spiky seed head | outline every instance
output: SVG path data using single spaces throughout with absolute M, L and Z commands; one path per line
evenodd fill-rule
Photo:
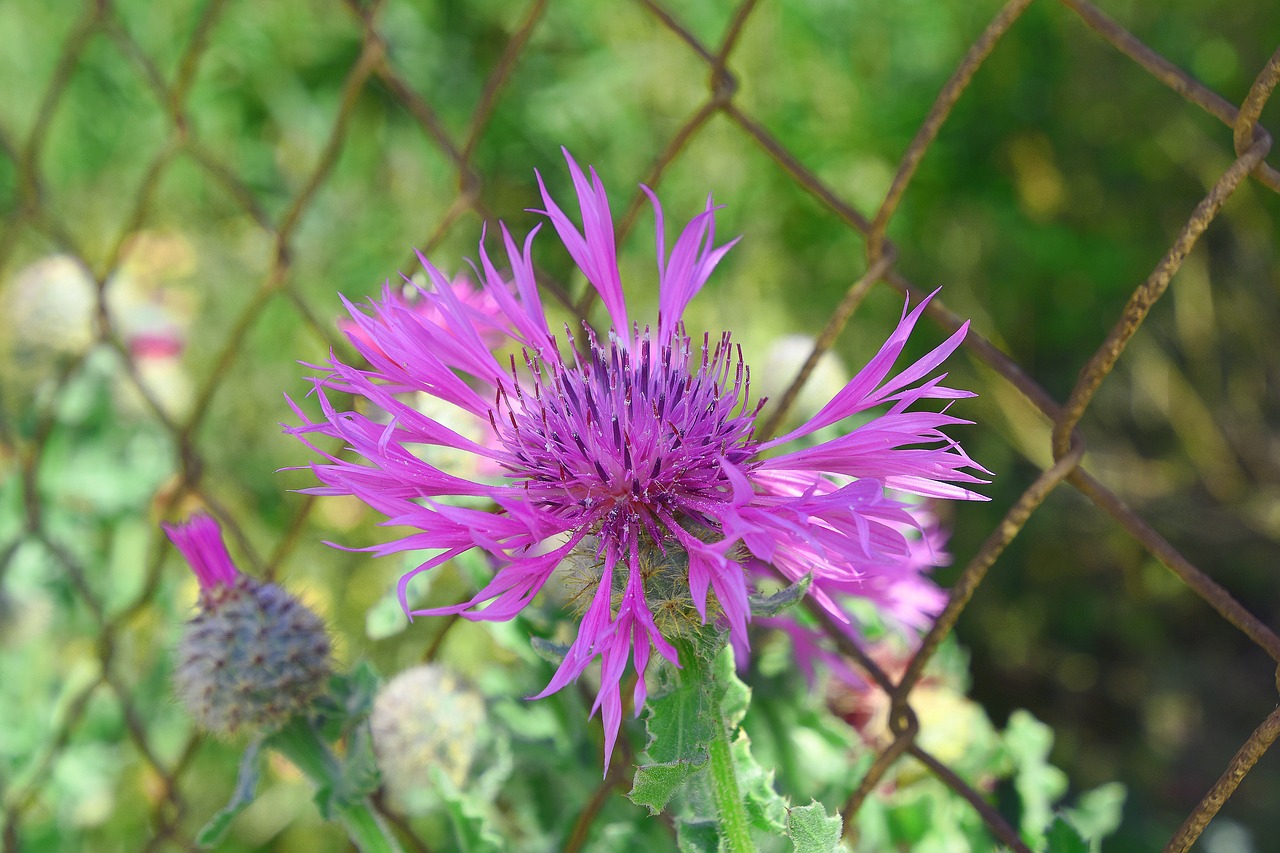
M 187 624 L 179 646 L 174 679 L 177 695 L 203 728 L 216 734 L 233 735 L 243 729 L 270 730 L 305 710 L 326 686 L 330 672 L 330 643 L 320 618 L 281 587 L 241 575 L 230 584 L 204 591 L 200 613 Z
M 439 767 L 456 786 L 464 785 L 483 740 L 486 713 L 483 696 L 447 668 L 437 664 L 425 664 L 405 670 L 385 685 L 375 699 L 371 720 L 375 753 L 387 792 L 397 809 L 410 814 L 420 813 L 429 809 L 434 799 L 431 767 Z

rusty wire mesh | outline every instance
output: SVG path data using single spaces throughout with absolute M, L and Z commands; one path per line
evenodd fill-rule
M 14 169 L 16 191 L 0 232 L 0 271 L 11 265 L 25 231 L 77 259 L 98 285 L 96 343 L 117 353 L 156 421 L 171 435 L 176 477 L 156 502 L 155 513 L 163 518 L 194 496 L 216 512 L 256 571 L 271 575 L 298 548 L 316 504 L 307 498 L 294 501 L 284 537 L 264 555 L 225 505 L 207 456 L 217 437 L 199 435 L 214 399 L 248 371 L 239 354 L 271 306 L 297 312 L 321 341 L 336 344 L 329 305 L 318 305 L 298 280 L 294 249 L 304 219 L 359 127 L 359 105 L 375 88 L 417 123 L 424 141 L 449 162 L 457 191 L 418 245 L 429 254 L 470 212 L 492 222 L 487 180 L 472 160 L 478 143 L 489 133 L 496 106 L 546 15 L 550 0 L 529 1 L 514 17 L 463 132 L 453 132 L 437 113 L 431 94 L 420 90 L 389 53 L 382 18 L 390 2 L 351 2 L 323 11 L 355 22 L 361 39 L 318 155 L 294 195 L 267 203 L 231 159 L 204 144 L 190 98 L 194 80 L 211 47 L 214 29 L 237 8 L 221 0 L 207 2 L 168 71 L 147 52 L 107 0 L 90 0 L 68 32 L 25 137 L 0 126 L 0 154 Z M 1280 50 L 1264 65 L 1243 102 L 1235 106 L 1172 64 L 1086 0 L 1062 0 L 1061 6 L 1142 70 L 1230 129 L 1233 156 L 1146 280 L 1136 286 L 1106 339 L 1085 363 L 1065 400 L 1057 399 L 978 328 L 970 333 L 965 346 L 1052 424 L 1052 462 L 1020 496 L 959 574 L 946 608 L 901 678 L 895 682 L 854 643 L 840 644 L 892 698 L 892 740 L 844 806 L 855 813 L 897 759 L 909 753 L 973 805 L 996 837 L 1016 851 L 1027 847 L 986 798 L 915 743 L 919 726 L 910 704 L 912 691 L 942 639 L 950 633 L 996 561 L 1053 491 L 1067 484 L 1086 497 L 1213 609 L 1279 663 L 1280 637 L 1081 466 L 1088 450 L 1078 428 L 1099 390 L 1188 254 L 1233 194 L 1248 183 L 1280 193 L 1280 173 L 1265 161 L 1273 140 L 1258 120 L 1280 77 Z M 245 295 L 186 417 L 175 419 L 150 394 L 107 308 L 106 291 L 132 232 L 165 216 L 156 201 L 166 174 L 180 162 L 204 172 L 257 224 L 270 247 L 259 278 Z M 101 694 L 120 705 L 136 757 L 151 773 L 154 793 L 147 849 L 192 848 L 191 833 L 201 818 L 190 814 L 184 793 L 200 743 L 194 734 L 177 747 L 158 748 L 136 707 L 139 685 L 121 656 L 160 595 L 164 547 L 152 547 L 145 582 L 127 602 L 109 606 L 92 577 L 98 567 L 85 565 L 46 523 L 39 484 L 43 456 L 54 426 L 51 403 L 45 405 L 30 436 L 20 436 L 6 419 L 0 439 L 23 492 L 23 534 L 0 551 L 0 573 L 23 543 L 38 543 L 56 560 L 96 628 L 97 674 L 60 705 L 55 726 L 19 784 L 3 782 L 4 850 L 21 848 L 24 823 L 61 752 Z M 645 0 L 637 4 L 654 24 L 679 39 L 705 65 L 706 83 L 701 102 L 653 158 L 645 183 L 658 187 L 665 172 L 714 119 L 726 119 L 866 245 L 866 271 L 850 285 L 791 388 L 772 409 L 765 431 L 775 430 L 821 355 L 832 347 L 869 291 L 880 284 L 921 297 L 921 289 L 903 273 L 888 228 L 952 110 L 1005 34 L 1018 23 L 1031 0 L 1013 0 L 999 10 L 955 68 L 897 165 L 888 193 L 871 215 L 865 215 L 743 106 L 731 60 L 741 35 L 761 4 L 748 0 L 736 6 L 722 38 L 713 44 L 695 35 L 676 9 Z M 125 211 L 122 230 L 94 247 L 82 246 L 49 196 L 41 154 L 76 63 L 92 43 L 105 41 L 119 51 L 121 62 L 142 80 L 167 118 L 159 146 L 132 187 L 113 202 Z M 1260 721 L 1215 782 L 1169 841 L 1167 850 L 1187 850 L 1280 732 L 1280 710 Z M 569 286 L 546 276 L 545 286 L 583 318 L 592 311 L 593 290 L 574 298 Z M 616 775 L 584 809 L 572 843 L 580 842 Z M 936 298 L 928 314 L 942 329 L 953 330 L 961 320 Z M 642 206 L 637 192 L 620 223 L 629 232 Z M 57 388 L 62 389 L 83 365 L 83 358 L 66 366 Z

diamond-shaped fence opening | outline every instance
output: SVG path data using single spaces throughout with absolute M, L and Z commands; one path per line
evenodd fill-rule
M 1030 703 L 1088 757 L 1113 749 L 1116 758 L 1073 766 L 1098 781 L 1144 760 L 1158 770 L 1128 779 L 1155 830 L 1187 850 L 1280 732 L 1270 665 L 1280 659 L 1271 563 L 1280 528 L 1280 465 L 1276 462 L 1277 173 L 1262 117 L 1280 74 L 1279 19 L 1267 6 L 1127 4 L 1127 26 L 1088 2 L 981 4 L 610 3 L 178 3 L 96 0 L 79 7 L 0 7 L 0 206 L 4 357 L 0 404 L 0 617 L 7 683 L 0 749 L 5 850 L 92 834 L 110 819 L 116 836 L 148 838 L 148 849 L 185 847 L 231 783 L 170 697 L 167 654 L 193 593 L 180 586 L 155 523 L 202 504 L 225 523 L 248 572 L 282 574 L 334 618 L 338 635 L 361 637 L 363 626 L 334 602 L 368 608 L 390 582 L 364 559 L 317 543 L 371 522 L 358 508 L 294 495 L 304 476 L 274 469 L 302 461 L 276 427 L 308 361 L 337 346 L 335 292 L 373 292 L 371 273 L 413 268 L 408 246 L 463 263 L 484 221 L 527 226 L 532 166 L 552 163 L 564 143 L 619 188 L 642 180 L 691 210 L 714 188 L 729 228 L 747 235 L 725 277 L 784 316 L 766 319 L 719 293 L 702 297 L 709 327 L 745 327 L 744 341 L 791 328 L 813 333 L 812 355 L 766 412 L 767 431 L 777 430 L 828 349 L 856 359 L 901 297 L 945 287 L 927 313 L 943 332 L 975 318 L 967 344 L 979 458 L 1000 472 L 991 508 L 965 507 L 958 519 L 950 602 L 902 676 L 892 678 L 852 644 L 841 647 L 892 697 L 892 738 L 844 805 L 854 813 L 907 753 L 970 802 L 999 840 L 1026 849 L 990 799 L 921 747 L 910 700 L 926 665 L 953 629 L 974 646 L 978 693 L 995 713 Z M 538 271 L 565 315 L 592 316 L 592 292 L 556 268 Z M 1263 814 L 1276 790 L 1275 774 L 1242 793 L 1242 821 Z M 648 227 L 637 190 L 620 212 L 622 232 Z M 435 650 L 455 622 L 442 622 L 417 641 Z

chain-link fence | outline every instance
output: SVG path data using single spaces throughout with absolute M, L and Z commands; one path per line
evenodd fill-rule
M 305 552 L 319 504 L 295 495 L 274 509 L 270 528 L 285 533 L 268 542 L 263 525 L 232 506 L 253 504 L 235 477 L 255 460 L 255 449 L 225 447 L 243 438 L 208 429 L 213 410 L 233 410 L 242 388 L 257 381 L 295 390 L 287 372 L 256 379 L 254 353 L 274 347 L 282 314 L 313 334 L 311 347 L 343 346 L 333 328 L 333 291 L 395 265 L 388 246 L 416 244 L 429 254 L 447 241 L 474 239 L 476 217 L 492 222 L 525 200 L 507 185 L 534 164 L 503 162 L 502 138 L 521 132 L 501 110 L 516 78 L 536 78 L 548 54 L 575 50 L 574 37 L 556 38 L 553 0 L 536 0 L 498 15 L 505 27 L 468 33 L 469 48 L 442 37 L 424 49 L 485 68 L 482 86 L 471 88 L 396 48 L 412 20 L 395 2 L 315 4 L 308 32 L 347 40 L 343 85 L 321 105 L 328 122 L 264 144 L 283 153 L 286 193 L 266 179 L 256 152 L 223 143 L 252 126 L 213 126 L 204 117 L 237 84 L 227 35 L 290 62 L 292 47 L 253 39 L 245 5 L 214 0 L 172 15 L 96 0 L 49 27 L 62 38 L 53 67 L 1 85 L 31 105 L 25 121 L 0 126 L 0 174 L 7 182 L 0 271 L 11 275 L 23 258 L 45 251 L 68 256 L 93 283 L 92 339 L 37 396 L 24 398 L 20 380 L 9 374 L 0 459 L 16 483 L 18 526 L 0 554 L 0 578 L 26 550 L 37 549 L 56 569 L 68 603 L 92 637 L 90 671 L 67 674 L 45 704 L 50 723 L 17 777 L 1 780 L 5 850 L 21 849 L 25 826 L 66 747 L 91 720 L 96 702 L 117 705 L 131 742 L 119 760 L 141 767 L 151 806 L 147 849 L 192 848 L 193 816 L 186 792 L 197 774 L 198 735 L 158 743 L 148 709 L 163 688 L 164 619 L 181 609 L 181 596 L 162 581 L 168 551 L 152 536 L 143 575 L 117 584 L 107 566 L 86 564 L 72 532 L 50 522 L 48 465 L 64 439 L 58 423 L 66 395 L 107 351 L 123 374 L 140 418 L 169 437 L 160 453 L 171 475 L 153 501 L 151 522 L 196 500 L 214 510 L 255 572 L 269 576 Z M 1013 390 L 1049 424 L 1050 459 L 956 576 L 948 604 L 900 679 L 893 678 L 848 640 L 840 645 L 892 699 L 891 740 L 843 807 L 855 813 L 902 755 L 911 755 L 973 805 L 996 837 L 1016 851 L 1027 847 L 986 797 L 920 746 L 910 698 L 926 666 L 1010 543 L 1061 485 L 1076 490 L 1272 660 L 1280 661 L 1280 637 L 1091 472 L 1081 425 L 1131 341 L 1220 211 L 1245 186 L 1280 193 L 1280 173 L 1265 161 L 1273 140 L 1259 122 L 1280 76 L 1280 52 L 1270 56 L 1239 105 L 1215 93 L 1087 1 L 1064 0 L 1052 11 L 1133 61 L 1122 86 L 1148 75 L 1224 126 L 1217 135 L 1230 163 L 1205 180 L 1209 188 L 1145 280 L 1134 287 L 1112 327 L 1064 396 L 1055 395 L 996 341 L 1010 333 L 978 320 L 965 343 L 996 386 Z M 1013 0 L 1000 9 L 969 46 L 893 168 L 887 191 L 867 215 L 851 197 L 849 174 L 825 175 L 805 163 L 811 147 L 761 118 L 762 82 L 735 70 L 735 51 L 750 28 L 783 13 L 750 0 L 725 13 L 721 30 L 697 14 L 645 0 L 616 10 L 635 29 L 665 46 L 648 67 L 628 66 L 619 74 L 680 70 L 683 121 L 655 122 L 635 145 L 648 165 L 643 181 L 656 188 L 698 144 L 717 145 L 726 134 L 771 162 L 865 247 L 865 268 L 837 303 L 793 385 L 770 410 L 766 431 L 776 430 L 821 356 L 837 343 L 856 310 L 879 284 L 920 297 L 925 290 L 905 272 L 912 267 L 888 233 L 946 125 L 1008 33 L 1023 25 L 1031 0 Z M 206 293 L 191 342 L 205 345 L 205 372 L 181 407 L 166 402 L 110 295 L 142 231 L 205 204 L 238 211 L 254 228 L 247 247 L 198 280 L 222 283 Z M 94 213 L 62 203 L 66 174 L 53 174 L 47 162 L 67 92 L 90 54 L 105 51 L 120 80 L 97 81 L 151 101 L 147 118 L 108 155 L 130 160 L 129 184 L 93 189 L 112 227 L 88 233 L 77 224 Z M 339 223 L 316 223 L 315 211 L 358 210 L 396 192 L 410 163 L 389 164 L 359 196 L 333 185 L 348 152 L 394 132 L 370 106 L 411 121 L 434 172 L 421 185 L 451 188 L 421 200 L 423 214 L 413 225 L 396 224 L 377 246 L 361 249 Z M 1188 850 L 1280 732 L 1280 710 L 1264 715 L 1216 780 L 1201 779 L 1204 795 L 1167 844 L 1169 850 Z M 326 279 L 298 250 L 327 240 L 358 256 Z M 541 270 L 545 285 L 570 311 L 589 318 L 595 293 Z M 948 306 L 948 287 L 927 313 L 948 332 L 962 321 Z M 620 222 L 624 235 L 636 224 L 643 199 L 637 191 Z M 191 175 L 207 197 L 177 197 Z M 436 105 L 449 86 L 449 104 L 468 103 L 466 116 Z M 35 642 L 48 643 L 67 627 L 54 621 Z M 885 78 L 867 85 L 906 87 L 911 83 Z M 593 156 L 565 140 L 588 163 Z M 999 73 L 1018 73 L 1009 60 Z

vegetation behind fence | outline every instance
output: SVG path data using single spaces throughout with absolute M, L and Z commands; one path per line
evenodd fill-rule
M 1111 850 L 1188 849 L 1225 801 L 1216 841 L 1275 836 L 1280 778 L 1271 759 L 1253 766 L 1280 731 L 1275 692 L 1280 645 L 1274 553 L 1280 536 L 1280 351 L 1273 338 L 1280 321 L 1280 173 L 1268 161 L 1280 68 L 1280 16 L 1267 4 L 1012 2 L 1006 4 L 477 2 L 95 2 L 0 5 L 0 381 L 0 798 L 5 849 L 57 849 L 70 838 L 94 849 L 185 849 L 234 784 L 235 745 L 202 739 L 170 697 L 170 653 L 195 592 L 156 525 L 202 505 L 221 519 L 246 572 L 285 579 L 326 615 L 345 661 L 370 658 L 386 673 L 484 639 L 482 628 L 448 619 L 380 629 L 397 568 L 319 543 L 371 544 L 376 520 L 364 507 L 292 493 L 309 484 L 301 449 L 278 429 L 310 363 L 339 348 L 337 292 L 360 299 L 413 262 L 411 247 L 462 270 L 485 221 L 529 229 L 534 167 L 558 182 L 559 145 L 598 168 L 615 193 L 643 181 L 689 214 L 714 190 L 725 232 L 745 236 L 689 319 L 711 329 L 730 328 L 759 364 L 776 338 L 803 332 L 811 348 L 777 383 L 766 418 L 803 404 L 810 369 L 829 351 L 855 366 L 872 354 L 902 305 L 942 285 L 929 309 L 934 339 L 973 318 L 956 385 L 978 390 L 965 447 L 996 473 L 989 504 L 954 511 L 950 603 L 902 673 L 858 663 L 905 710 L 933 655 L 953 631 L 972 652 L 973 695 L 996 721 L 1026 707 L 1054 728 L 1058 763 L 1078 790 L 1120 779 L 1131 793 Z M 855 813 L 905 754 L 974 803 L 999 838 L 1000 805 L 925 752 L 903 714 L 840 808 Z M 283 765 L 276 813 L 234 844 L 305 845 L 327 838 Z M 637 188 L 616 207 L 630 282 L 649 276 L 651 228 Z M 564 316 L 592 317 L 592 296 L 552 254 L 539 273 Z M 611 776 L 578 816 L 584 839 L 619 784 Z

